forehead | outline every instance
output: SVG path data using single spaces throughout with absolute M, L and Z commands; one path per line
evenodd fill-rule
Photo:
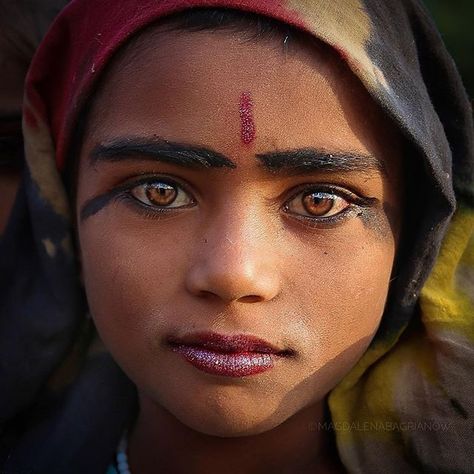
M 289 47 L 276 41 L 267 40 L 251 42 L 242 40 L 239 34 L 228 32 L 162 32 L 158 30 L 144 34 L 123 50 L 114 62 L 103 79 L 99 94 L 95 97 L 86 136 L 91 145 L 129 136 L 152 137 L 156 135 L 173 141 L 186 142 L 213 148 L 237 161 L 253 154 L 297 146 L 301 148 L 315 146 L 329 150 L 342 150 L 347 146 L 353 152 L 379 154 L 395 133 L 381 112 L 358 81 L 328 47 L 297 43 Z M 250 97 L 255 140 L 242 141 L 242 109 L 243 97 Z

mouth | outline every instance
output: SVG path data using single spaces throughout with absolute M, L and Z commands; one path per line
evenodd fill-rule
M 214 333 L 194 333 L 179 338 L 170 336 L 167 341 L 172 350 L 180 354 L 188 362 L 196 368 L 210 374 L 232 377 L 240 377 L 258 374 L 271 369 L 278 358 L 290 357 L 293 351 L 281 349 L 259 338 L 240 334 L 231 336 Z

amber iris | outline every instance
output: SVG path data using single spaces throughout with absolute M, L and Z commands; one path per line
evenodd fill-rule
M 177 193 L 175 188 L 165 183 L 156 183 L 158 184 L 148 185 L 145 191 L 146 196 L 152 205 L 165 206 L 170 204 L 176 199 Z
M 307 212 L 313 215 L 317 215 L 322 216 L 330 212 L 334 206 L 334 200 L 326 197 L 322 197 L 317 193 L 311 193 L 303 196 L 302 201 L 304 207 Z

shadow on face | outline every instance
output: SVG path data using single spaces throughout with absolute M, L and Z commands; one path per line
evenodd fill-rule
M 121 53 L 104 77 L 87 122 L 78 169 L 77 204 L 78 232 L 85 285 L 91 311 L 99 333 L 114 357 L 137 386 L 142 398 L 167 410 L 184 424 L 204 433 L 225 436 L 247 435 L 269 430 L 313 404 L 319 403 L 362 355 L 373 336 L 382 316 L 397 246 L 401 216 L 401 142 L 399 135 L 351 73 L 325 46 L 299 44 L 289 52 L 268 41 L 249 42 L 230 32 L 162 32 L 159 28 L 140 37 Z M 194 361 L 175 350 L 170 341 L 188 341 L 202 333 L 226 336 L 246 335 L 262 339 L 287 355 L 275 357 L 270 368 L 249 376 L 209 373 L 209 359 Z

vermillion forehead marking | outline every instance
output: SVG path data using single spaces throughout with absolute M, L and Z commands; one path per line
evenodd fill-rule
M 241 139 L 244 144 L 250 144 L 255 138 L 255 125 L 253 115 L 253 101 L 250 92 L 242 92 L 240 97 L 239 110 L 241 125 Z

